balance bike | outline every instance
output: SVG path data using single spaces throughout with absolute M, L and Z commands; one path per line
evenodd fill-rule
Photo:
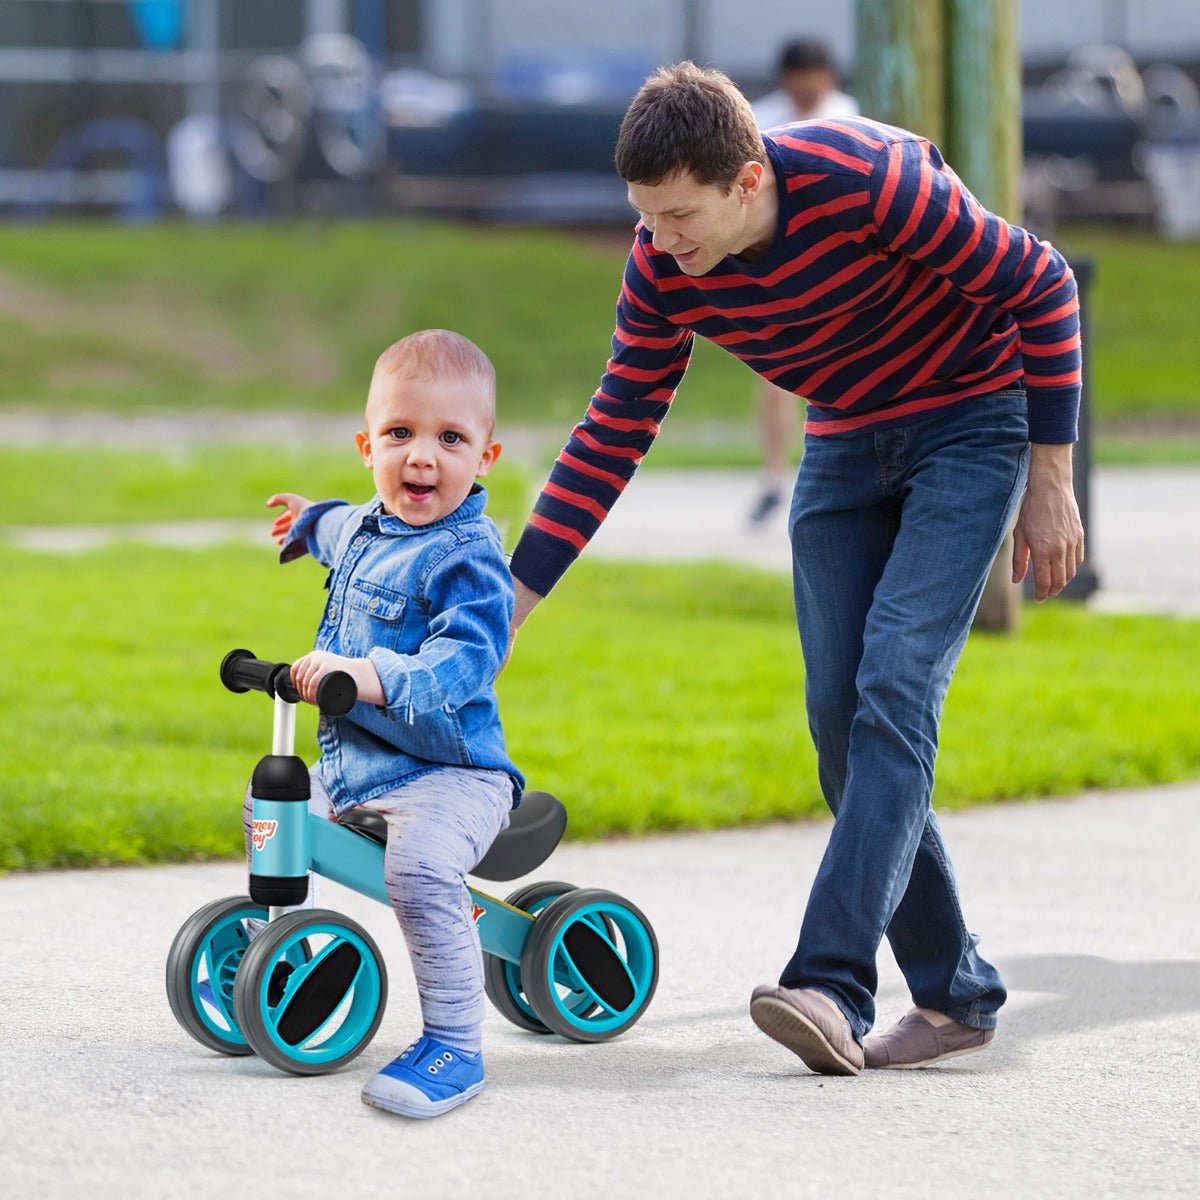
M 233 650 L 221 663 L 220 679 L 231 692 L 262 691 L 274 697 L 273 752 L 260 760 L 252 778 L 253 814 L 249 894 L 212 901 L 190 916 L 175 937 L 166 963 L 166 990 L 172 1011 L 184 1029 L 205 1047 L 230 1056 L 256 1054 L 280 1070 L 304 1076 L 335 1071 L 361 1053 L 377 1031 L 387 1000 L 387 974 L 380 950 L 365 929 L 343 914 L 324 909 L 283 910 L 307 899 L 309 869 L 389 906 L 383 872 L 386 820 L 371 809 L 355 808 L 333 821 L 309 814 L 309 770 L 294 751 L 296 692 L 287 663 L 262 662 L 247 650 Z M 495 1007 L 521 1029 L 589 1043 L 613 1039 L 635 1024 L 652 1000 L 658 977 L 658 946 L 652 927 L 636 906 L 614 893 L 555 881 L 522 886 L 503 901 L 469 888 L 483 952 L 485 992 Z M 508 826 L 470 874 L 489 881 L 511 880 L 528 874 L 547 859 L 566 830 L 566 808 L 547 792 L 526 791 Z M 326 720 L 346 715 L 357 701 L 355 682 L 344 672 L 333 672 L 318 687 L 318 706 Z

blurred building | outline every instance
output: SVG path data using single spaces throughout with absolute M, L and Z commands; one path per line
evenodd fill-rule
M 752 97 L 769 90 L 780 43 L 800 33 L 828 40 L 853 82 L 854 0 L 607 0 L 603 5 L 526 0 L 0 0 L 0 209 L 35 217 L 51 211 L 91 209 L 144 218 L 176 207 L 196 215 L 421 207 L 499 218 L 604 220 L 624 216 L 623 190 L 611 171 L 611 151 L 620 114 L 643 77 L 659 63 L 689 57 L 727 69 Z M 1020 0 L 1020 44 L 1027 80 L 1026 131 L 1031 194 L 1048 219 L 1091 213 L 1144 218 L 1154 205 L 1149 176 L 1177 152 L 1139 150 L 1200 96 L 1200 18 L 1193 0 Z M 1080 60 L 1079 50 L 1089 45 L 1113 48 Z

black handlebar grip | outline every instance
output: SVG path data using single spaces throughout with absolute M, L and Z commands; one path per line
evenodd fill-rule
M 346 672 L 334 671 L 321 680 L 317 690 L 317 704 L 322 713 L 336 717 L 344 715 L 352 709 L 357 701 L 357 685 L 352 676 Z
M 251 651 L 243 649 L 236 649 L 229 652 L 222 661 L 220 669 L 220 678 L 226 689 L 236 693 L 243 693 L 252 689 L 267 692 L 270 687 L 270 675 L 277 665 L 257 659 Z
M 243 693 L 251 689 L 261 691 L 273 696 L 277 695 L 288 703 L 299 703 L 302 698 L 292 681 L 290 663 L 274 663 L 257 659 L 249 650 L 235 649 L 227 654 L 221 663 L 220 676 L 223 684 L 232 692 Z M 345 672 L 335 671 L 326 676 L 317 687 L 317 703 L 320 710 L 327 715 L 336 717 L 347 714 L 357 701 L 357 687 L 352 676 Z

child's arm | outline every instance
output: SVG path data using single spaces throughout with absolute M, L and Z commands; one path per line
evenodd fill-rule
M 457 710 L 491 687 L 508 642 L 508 628 L 513 609 L 513 584 L 500 546 L 476 541 L 451 550 L 431 571 L 422 592 L 431 614 L 428 634 L 416 653 L 405 654 L 375 646 L 367 655 L 376 672 L 385 698 L 381 705 L 389 717 L 411 723 L 417 716 L 444 708 Z
M 271 496 L 266 502 L 267 508 L 284 507 L 284 511 L 276 515 L 271 531 L 271 535 L 281 547 L 295 522 L 307 508 L 311 507 L 312 501 L 296 494 L 286 493 L 278 493 Z
M 290 493 L 276 493 L 265 502 L 268 507 L 283 507 L 285 511 L 276 515 L 270 533 L 281 546 L 280 561 L 285 563 L 309 553 L 326 567 L 331 566 L 338 539 L 346 523 L 357 510 L 341 499 L 313 502 L 302 496 Z
M 351 658 L 334 654 L 328 651 L 315 650 L 292 663 L 291 671 L 292 681 L 301 695 L 307 702 L 315 704 L 318 685 L 331 672 L 340 670 L 349 673 L 356 682 L 359 701 L 383 706 L 385 699 L 383 689 L 375 667 L 368 658 Z

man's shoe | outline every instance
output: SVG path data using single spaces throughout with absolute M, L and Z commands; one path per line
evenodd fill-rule
M 781 489 L 769 487 L 762 492 L 748 517 L 750 523 L 755 525 L 763 523 L 771 513 L 781 506 L 782 502 Z
M 883 1034 L 866 1036 L 863 1047 L 866 1068 L 915 1069 L 925 1067 L 944 1060 L 985 1049 L 994 1037 L 994 1029 L 978 1029 L 956 1021 L 937 1027 L 920 1013 L 913 1010 Z
M 863 1066 L 863 1049 L 855 1040 L 849 1021 L 829 998 L 811 989 L 794 989 L 776 985 L 762 985 L 753 990 L 750 1005 L 750 1016 L 762 1031 L 798 1055 L 809 1069 L 820 1074 L 857 1075 Z
M 481 1053 L 469 1054 L 430 1037 L 423 1036 L 368 1081 L 361 1093 L 363 1103 L 400 1115 L 416 1118 L 434 1117 L 457 1107 L 479 1093 L 485 1083 Z

